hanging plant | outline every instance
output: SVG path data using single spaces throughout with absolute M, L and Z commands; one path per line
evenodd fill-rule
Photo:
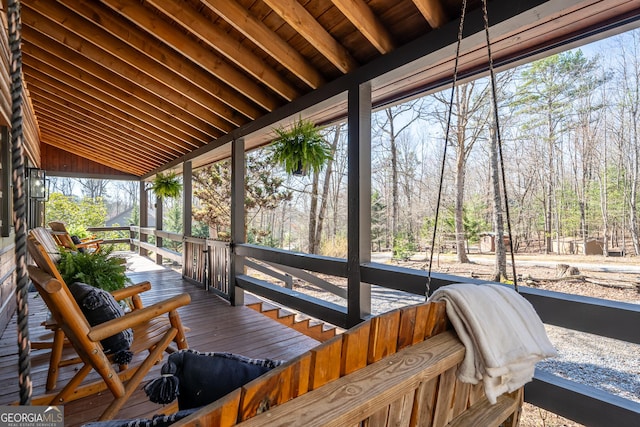
M 330 146 L 324 139 L 317 128 L 311 121 L 299 119 L 289 130 L 283 128 L 275 129 L 277 136 L 272 146 L 272 156 L 273 160 L 281 165 L 288 174 L 306 174 L 309 170 L 319 171 L 331 157 L 331 150 Z
M 153 190 L 157 197 L 162 198 L 175 198 L 179 196 L 182 190 L 182 183 L 178 178 L 175 172 L 167 172 L 166 174 L 158 173 L 152 183 L 150 189 Z

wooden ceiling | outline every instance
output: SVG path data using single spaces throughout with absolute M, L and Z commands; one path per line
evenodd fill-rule
M 41 143 L 48 146 L 44 153 L 62 150 L 117 171 L 139 177 L 147 175 L 194 152 L 204 152 L 217 141 L 299 98 L 314 92 L 321 92 L 327 85 L 419 40 L 457 18 L 460 13 L 460 0 L 96 0 L 22 0 L 23 73 L 39 127 Z M 380 84 L 387 88 L 384 97 L 390 98 L 399 93 L 408 93 L 423 85 L 414 70 L 406 71 L 391 83 L 380 78 Z M 638 8 L 630 0 L 585 1 L 590 4 L 627 4 L 626 11 Z M 480 1 L 469 1 L 469 11 L 478 10 Z M 506 54 L 513 55 L 517 49 L 512 47 Z M 567 4 L 576 10 L 576 0 Z

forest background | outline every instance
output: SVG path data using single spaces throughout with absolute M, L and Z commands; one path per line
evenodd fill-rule
M 458 85 L 451 99 L 451 88 L 374 112 L 372 123 L 372 251 L 392 251 L 396 259 L 409 259 L 413 253 L 431 248 L 438 196 L 442 196 L 434 248 L 455 251 L 458 262 L 468 262 L 468 252 L 476 250 L 482 234 L 505 234 L 504 202 L 496 132 L 499 128 L 514 249 L 519 253 L 549 253 L 564 250 L 563 240 L 599 241 L 605 256 L 610 253 L 640 255 L 637 202 L 640 149 L 638 122 L 640 115 L 640 30 L 636 30 L 498 73 L 496 81 L 500 127 L 495 127 L 489 78 L 467 79 Z M 248 153 L 246 175 L 247 241 L 291 250 L 346 257 L 347 124 L 341 123 L 321 129 L 334 155 L 322 171 L 304 176 L 288 175 L 271 161 L 269 147 Z M 138 224 L 138 182 L 53 178 L 45 218 L 66 221 L 79 236 L 88 226 L 103 226 L 107 219 L 128 212 L 120 225 Z M 194 171 L 194 225 L 191 235 L 224 239 L 229 237 L 230 215 L 230 163 L 222 162 Z M 165 198 L 163 229 L 183 234 L 182 200 Z M 496 278 L 504 275 L 504 265 L 496 266 Z M 440 190 L 442 156 L 445 160 Z

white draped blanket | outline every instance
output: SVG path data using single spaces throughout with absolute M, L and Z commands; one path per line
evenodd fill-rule
M 544 358 L 557 356 L 557 352 L 547 337 L 544 327 L 538 315 L 529 302 L 511 288 L 499 285 L 453 284 L 437 289 L 429 300 L 434 301 L 445 301 L 447 314 L 466 350 L 465 357 L 458 371 L 458 377 L 461 381 L 474 384 L 483 381 L 485 393 L 492 405 L 501 394 L 516 390 L 532 379 L 536 363 Z

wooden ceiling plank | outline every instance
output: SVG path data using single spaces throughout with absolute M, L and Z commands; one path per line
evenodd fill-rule
M 150 169 L 148 166 L 142 166 L 134 159 L 129 158 L 125 160 L 119 158 L 112 152 L 97 151 L 92 147 L 87 145 L 82 141 L 73 139 L 69 139 L 66 135 L 59 134 L 52 130 L 46 130 L 42 136 L 42 142 L 86 158 L 118 170 L 124 171 L 135 175 L 140 176 Z
M 161 66 L 166 67 L 217 99 L 231 109 L 236 110 L 249 119 L 255 119 L 266 112 L 259 108 L 219 79 L 206 72 L 199 66 L 190 61 L 185 61 L 185 57 L 174 50 L 155 40 L 149 41 L 151 35 L 133 26 L 120 15 L 114 16 L 112 10 L 96 2 L 79 2 L 75 0 L 58 0 L 58 1 L 97 26 L 108 32 L 130 46 L 153 59 Z
M 34 91 L 32 96 L 39 115 L 41 124 L 41 129 L 45 129 L 44 118 L 53 118 L 65 123 L 65 129 L 81 130 L 85 134 L 108 145 L 119 145 L 123 141 L 127 141 L 127 145 L 123 150 L 128 151 L 142 157 L 154 161 L 167 161 L 176 157 L 159 150 L 150 150 L 149 143 L 142 141 L 135 135 L 118 128 L 104 126 L 104 122 L 97 113 L 85 110 L 39 88 L 38 91 Z
M 446 23 L 448 19 L 442 4 L 442 0 L 412 0 L 415 5 L 433 29 L 439 28 L 441 26 Z
M 49 74 L 37 70 L 24 63 L 23 68 L 25 74 L 31 82 L 35 81 L 40 82 L 35 86 L 51 92 L 55 89 L 59 92 L 59 96 L 68 96 L 72 98 L 76 104 L 82 103 L 86 109 L 92 108 L 98 109 L 108 118 L 112 121 L 122 122 L 126 122 L 138 129 L 138 132 L 143 134 L 151 140 L 155 140 L 158 144 L 174 152 L 174 154 L 183 154 L 188 151 L 188 146 L 168 132 L 153 131 L 146 123 L 130 113 L 126 110 L 119 109 L 108 103 L 106 103 L 97 98 L 88 95 L 85 86 L 80 82 L 75 82 L 71 85 L 63 81 L 54 78 Z
M 95 146 L 95 141 L 91 140 L 91 145 L 83 136 L 76 131 L 60 127 L 56 127 L 56 122 L 52 119 L 47 118 L 47 129 L 43 131 L 43 135 L 50 137 L 54 135 L 58 136 L 60 148 L 74 153 L 80 143 L 84 149 L 94 152 L 101 160 L 93 159 L 103 164 L 105 159 L 108 159 L 110 163 L 109 165 L 122 163 L 134 166 L 140 170 L 153 168 L 164 163 L 145 161 L 134 154 L 101 150 Z M 105 144 L 101 144 L 100 147 L 106 146 Z
M 131 151 L 137 155 L 150 160 L 166 162 L 178 157 L 169 150 L 156 147 L 153 142 L 142 138 L 134 132 L 114 126 L 105 126 L 109 123 L 97 114 L 60 99 L 51 93 L 46 92 L 42 89 L 38 89 L 33 95 L 39 117 L 44 118 L 53 118 L 67 122 L 67 128 L 78 130 L 108 145 L 120 145 L 126 141 L 126 150 Z M 45 129 L 45 122 L 40 120 L 41 129 Z
M 296 0 L 262 0 L 266 4 L 335 66 L 340 71 L 345 74 L 355 70 L 358 66 L 357 62 L 343 46 L 329 34 L 307 10 Z
M 275 96 L 270 94 L 257 84 L 253 80 L 225 62 L 222 58 L 203 46 L 193 43 L 193 39 L 181 32 L 175 27 L 157 17 L 152 16 L 147 9 L 137 3 L 117 0 L 102 0 L 102 2 L 149 33 L 153 33 L 158 39 L 202 67 L 257 104 L 268 111 L 272 111 L 283 103 Z
M 326 82 L 324 77 L 300 54 L 261 21 L 233 0 L 203 0 L 202 3 L 232 26 L 257 46 L 286 68 L 314 90 Z
M 63 25 L 25 4 L 22 11 L 23 26 L 28 26 L 55 38 L 59 42 L 82 54 L 88 58 L 129 80 L 151 90 L 185 110 L 206 121 L 224 133 L 231 131 L 235 127 L 209 108 L 206 101 L 196 91 L 193 85 L 188 85 L 181 79 L 161 67 L 150 66 L 141 55 L 137 54 L 128 46 L 121 46 L 117 49 L 109 44 L 115 40 L 111 35 L 107 43 L 102 40 L 98 30 L 88 25 L 83 25 L 72 18 L 68 13 L 61 16 L 56 16 Z M 88 30 L 88 35 L 80 36 L 68 28 L 73 28 L 77 31 Z M 52 5 L 56 2 L 36 2 L 41 8 L 45 5 Z M 98 46 L 89 40 L 102 43 L 103 47 Z M 145 67 L 141 66 L 135 62 L 144 63 Z M 151 74 L 152 69 L 158 74 Z M 210 101 L 215 98 L 207 97 Z
M 33 38 L 24 41 L 22 49 L 24 63 L 70 85 L 81 85 L 83 90 L 92 96 L 112 105 L 121 107 L 123 111 L 139 112 L 141 119 L 158 128 L 166 130 L 170 133 L 174 133 L 183 140 L 186 146 L 197 147 L 207 143 L 211 140 L 211 135 L 206 132 L 213 130 L 203 125 L 200 121 L 192 120 L 188 122 L 172 114 L 172 110 L 165 111 L 161 108 L 165 105 L 179 111 L 174 107 L 158 98 L 158 106 L 153 102 L 155 95 L 151 95 L 146 99 L 131 91 L 127 91 L 128 86 L 117 85 L 120 81 L 118 76 L 112 75 L 107 71 L 92 63 L 94 69 L 88 69 L 79 62 L 75 62 L 73 66 L 65 61 L 57 48 L 62 46 L 58 45 L 51 45 L 48 51 L 31 43 Z
M 288 101 L 291 101 L 301 95 L 293 85 L 276 71 L 261 60 L 252 52 L 219 28 L 211 23 L 207 18 L 180 0 L 147 0 L 147 2 L 165 14 L 209 46 L 214 49 L 245 72 L 257 79 L 276 93 Z
M 381 54 L 385 54 L 393 50 L 395 47 L 392 36 L 367 4 L 362 0 L 332 0 L 332 2 L 356 28 Z

